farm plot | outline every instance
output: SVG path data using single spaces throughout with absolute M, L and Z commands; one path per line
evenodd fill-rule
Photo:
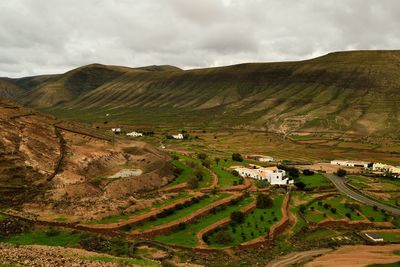
M 225 161 L 223 160 L 218 163 L 218 165 L 215 163 L 212 164 L 212 169 L 217 175 L 219 179 L 219 181 L 218 186 L 222 188 L 225 187 L 234 186 L 243 183 L 243 179 L 242 178 L 238 176 L 233 174 L 231 170 L 229 170 L 225 169 L 234 164 L 232 161 Z
M 214 212 L 200 219 L 196 222 L 191 224 L 185 225 L 187 224 L 182 225 L 182 229 L 178 231 L 168 235 L 162 235 L 155 237 L 155 240 L 165 243 L 169 244 L 173 244 L 191 247 L 194 247 L 198 245 L 199 241 L 197 237 L 197 233 L 208 226 L 213 224 L 224 219 L 228 218 L 233 211 L 237 211 L 245 207 L 251 203 L 255 199 L 252 197 L 248 197 L 241 200 L 236 204 L 223 207 L 215 208 Z
M 282 217 L 281 209 L 284 196 L 276 195 L 273 200 L 273 207 L 264 209 L 257 208 L 245 215 L 245 220 L 241 223 L 230 223 L 228 226 L 214 232 L 207 237 L 207 242 L 210 247 L 219 248 L 219 247 L 234 246 L 239 244 L 268 234 L 271 226 L 279 221 Z
M 299 176 L 298 181 L 302 182 L 307 186 L 304 188 L 308 189 L 311 189 L 324 188 L 333 186 L 331 182 L 321 174 L 316 173 L 312 175 L 306 175 L 302 174 Z

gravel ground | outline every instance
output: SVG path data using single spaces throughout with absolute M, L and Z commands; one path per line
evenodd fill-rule
M 17 246 L 6 244 L 0 244 L 0 264 L 7 264 L 20 266 L 39 267 L 54 267 L 63 266 L 76 267 L 80 266 L 91 267 L 96 267 L 133 266 L 119 263 L 95 262 L 83 259 L 84 257 L 103 256 L 111 257 L 111 256 L 90 252 L 80 249 L 74 249 L 59 247 L 37 246 L 36 245 L 30 246 Z

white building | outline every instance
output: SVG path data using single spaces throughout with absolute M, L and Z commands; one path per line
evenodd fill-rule
M 265 162 L 273 162 L 274 160 L 273 158 L 269 156 L 259 155 L 247 155 L 246 157 L 249 159 L 258 160 L 256 161 Z
M 379 163 L 373 163 L 372 168 L 373 171 L 378 171 L 390 173 L 400 175 L 400 167 L 398 167 L 390 165 Z
M 253 169 L 241 167 L 240 168 L 236 168 L 234 169 L 238 172 L 240 176 L 244 177 L 248 177 L 259 180 L 266 180 L 272 185 L 284 185 L 293 184 L 294 181 L 289 179 L 290 178 L 286 177 L 286 172 L 275 167 L 271 168 L 263 168 Z
M 357 167 L 368 168 L 369 163 L 368 162 L 358 161 L 340 160 L 332 160 L 330 163 L 333 165 L 337 165 L 345 167 Z
M 144 134 L 134 131 L 126 134 L 127 136 L 136 137 L 142 137 L 143 135 Z
M 179 139 L 180 140 L 184 139 L 184 138 L 183 134 L 179 133 L 180 134 L 174 135 L 171 136 L 175 139 Z
M 122 129 L 120 128 L 112 128 L 112 130 L 111 128 L 112 132 L 117 133 L 121 133 L 122 131 Z

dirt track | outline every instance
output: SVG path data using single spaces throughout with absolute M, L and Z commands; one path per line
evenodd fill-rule
M 299 263 L 306 261 L 313 258 L 314 257 L 327 253 L 331 251 L 331 249 L 318 249 L 320 250 L 315 250 L 300 252 L 294 252 L 279 258 L 271 262 L 266 266 L 269 267 L 279 267 L 292 266 Z
M 316 258 L 304 266 L 311 267 L 317 267 L 321 266 L 328 267 L 347 266 L 358 267 L 365 266 L 373 264 L 381 264 L 394 263 L 400 261 L 400 256 L 393 253 L 395 251 L 400 249 L 400 243 L 395 245 L 377 246 L 344 246 L 334 251 L 328 253 Z

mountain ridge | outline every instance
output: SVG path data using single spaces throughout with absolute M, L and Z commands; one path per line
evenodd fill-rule
M 91 109 L 139 108 L 144 110 L 161 108 L 172 113 L 179 111 L 196 114 L 202 111 L 214 115 L 223 123 L 227 117 L 247 118 L 245 123 L 284 133 L 302 130 L 313 131 L 321 131 L 336 130 L 364 135 L 391 136 L 399 136 L 400 123 L 398 107 L 400 103 L 400 79 L 398 75 L 400 68 L 400 52 L 396 50 L 390 51 L 362 51 L 336 52 L 312 59 L 299 61 L 261 63 L 245 63 L 222 67 L 182 70 L 172 66 L 155 66 L 132 68 L 94 64 L 75 69 L 39 84 L 19 95 L 13 95 L 14 99 L 26 105 L 37 108 L 86 110 Z M 244 123 L 238 119 L 237 124 Z

